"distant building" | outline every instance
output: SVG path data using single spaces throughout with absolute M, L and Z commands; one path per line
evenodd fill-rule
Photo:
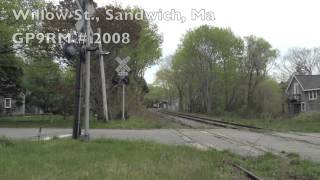
M 0 115 L 24 115 L 25 113 L 25 97 L 24 93 L 21 93 L 17 96 L 13 97 L 9 95 L 7 96 L 0 96 Z
M 168 109 L 168 104 L 169 104 L 167 100 L 159 100 L 161 101 L 157 101 L 157 102 L 152 104 L 152 108 L 157 108 Z
M 320 75 L 293 75 L 290 79 L 286 91 L 288 107 L 288 110 L 289 114 L 296 114 L 301 112 L 320 111 L 320 97 L 319 99 L 320 91 Z
M 159 103 L 159 108 L 166 109 L 168 109 L 168 104 L 170 103 L 166 100 L 161 100 Z
M 29 114 L 44 114 L 44 111 L 39 107 L 34 106 L 26 105 L 26 95 L 22 92 L 17 95 L 0 95 L 0 116 L 22 115 Z

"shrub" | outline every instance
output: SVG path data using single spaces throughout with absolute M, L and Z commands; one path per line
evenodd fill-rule
M 292 119 L 299 121 L 320 121 L 320 112 L 305 112 L 307 113 L 302 113 Z

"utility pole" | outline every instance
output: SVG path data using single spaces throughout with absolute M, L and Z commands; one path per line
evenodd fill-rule
M 102 43 L 101 36 L 102 38 L 101 32 L 101 28 L 98 28 L 98 34 L 100 35 L 99 52 L 99 60 L 100 64 L 101 80 L 102 90 L 103 106 L 104 120 L 109 121 L 108 109 L 107 98 L 106 86 L 105 77 L 104 60 L 103 55 L 106 55 L 110 53 L 108 52 L 104 52 L 102 48 Z
M 84 59 L 80 52 L 80 60 L 76 59 L 76 70 L 75 97 L 74 116 L 73 133 L 73 135 L 72 133 L 74 139 L 78 139 L 78 138 L 81 134 L 80 120 L 81 104 L 81 90 L 82 64 L 84 61 Z M 65 43 L 63 49 L 64 54 L 66 58 L 70 60 L 75 58 L 77 54 L 77 50 L 73 45 L 66 42 Z
M 85 79 L 85 100 L 84 98 L 85 103 L 84 122 L 83 121 L 84 127 L 84 140 L 89 140 L 89 132 L 90 110 L 90 71 L 91 51 L 96 51 L 98 48 L 91 46 L 93 38 L 93 34 L 91 26 L 91 22 L 90 18 L 94 15 L 95 11 L 93 0 L 75 0 L 76 3 L 82 14 L 82 18 L 75 24 L 76 30 L 80 33 L 86 33 L 86 40 L 85 44 L 80 49 L 80 59 L 77 63 L 76 85 L 75 90 L 75 108 L 73 132 L 73 138 L 77 139 L 81 134 L 80 122 L 81 110 L 82 73 L 84 70 L 85 74 L 84 81 Z M 75 48 L 69 44 L 65 44 L 64 50 L 67 57 L 75 56 Z M 100 45 L 100 46 L 102 50 L 102 45 Z
M 81 114 L 81 94 L 82 70 L 82 64 L 81 59 L 77 61 L 76 74 L 75 94 L 75 103 L 74 120 L 73 133 L 73 137 L 74 139 L 78 139 L 78 138 L 81 134 L 81 129 L 80 124 L 81 118 L 80 120 Z
M 84 121 L 85 119 L 84 128 L 84 137 L 87 141 L 89 138 L 89 130 L 90 112 L 90 69 L 91 53 L 90 51 L 86 51 L 86 60 L 85 65 L 86 69 L 85 86 L 85 110 Z M 91 24 L 90 20 L 86 20 L 86 30 L 87 38 L 86 47 L 89 48 L 91 43 Z M 90 4 L 89 3 L 88 1 L 86 5 Z
M 89 131 L 90 111 L 90 72 L 91 52 L 89 51 L 93 51 L 97 50 L 95 49 L 91 46 L 93 33 L 92 31 L 90 18 L 92 17 L 95 11 L 94 5 L 93 4 L 93 0 L 82 0 L 83 3 L 84 1 L 84 7 L 82 7 L 83 11 L 84 9 L 88 16 L 87 18 L 83 13 L 83 18 L 85 22 L 86 40 L 86 46 L 85 55 L 86 59 L 85 64 L 85 75 L 86 73 L 85 80 L 85 103 L 84 122 L 84 140 L 89 140 Z

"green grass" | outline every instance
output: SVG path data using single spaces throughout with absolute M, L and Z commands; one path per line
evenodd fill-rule
M 125 121 L 121 120 L 115 120 L 108 123 L 104 123 L 99 121 L 93 121 L 91 125 L 89 125 L 93 128 L 99 128 L 118 129 L 152 129 L 171 128 L 180 128 L 185 127 L 170 121 L 154 119 L 150 118 L 145 118 L 137 116 L 133 116 L 135 117 L 132 117 L 128 120 Z
M 281 131 L 311 132 L 320 132 L 320 113 L 305 113 L 293 118 L 284 117 L 274 118 L 255 119 L 249 118 L 243 118 L 228 116 L 222 117 L 225 121 L 229 121 L 244 124 Z M 173 128 L 188 128 L 185 126 L 180 125 L 169 120 L 165 120 L 161 119 L 155 115 L 146 113 L 142 113 L 139 115 L 131 116 L 127 121 L 119 120 L 112 120 L 111 122 L 107 123 L 93 119 L 90 123 L 90 128 L 117 129 L 150 129 Z M 64 120 L 62 116 L 56 115 L 40 115 L 38 116 L 22 116 L 4 117 L 0 117 L 0 127 L 32 127 L 37 128 L 41 127 L 46 128 L 71 128 L 73 124 L 73 120 L 72 117 L 68 117 Z
M 285 131 L 306 132 L 315 132 L 319 133 L 320 131 L 320 113 L 304 113 L 292 118 L 284 117 L 275 118 L 253 119 L 246 118 L 232 117 L 223 117 L 224 120 L 239 123 L 255 126 L 257 127 L 266 128 L 279 131 Z
M 159 119 L 155 115 L 155 117 L 148 115 L 143 114 L 140 116 L 131 116 L 128 120 L 122 121 L 124 120 L 113 120 L 107 123 L 92 118 L 90 125 L 91 128 L 100 128 L 121 129 L 148 129 L 171 128 L 181 128 L 182 126 L 173 122 Z M 37 116 L 18 116 L 4 117 L 0 117 L 0 127 L 15 127 L 20 128 L 29 127 L 40 128 L 38 127 L 49 128 L 71 128 L 73 125 L 73 121 L 72 117 L 68 117 L 64 120 L 63 116 L 57 115 L 39 115 Z
M 188 180 L 199 179 L 203 180 L 222 179 L 244 179 L 241 173 L 226 163 L 231 160 L 247 168 L 266 179 L 305 179 L 311 180 L 320 178 L 320 165 L 305 161 L 301 161 L 296 155 L 292 155 L 285 159 L 269 154 L 256 158 L 251 157 L 249 158 L 240 157 L 226 152 L 220 152 L 213 150 L 207 151 L 203 151 L 184 146 L 172 146 L 142 141 L 97 140 L 89 142 L 83 142 L 72 140 L 55 140 L 43 142 L 31 141 L 20 141 L 0 140 L 0 179 L 8 179 L 12 180 L 21 179 L 57 179 L 61 180 L 78 179 L 128 179 L 132 180 L 155 179 L 184 179 Z
M 42 127 L 46 128 L 50 127 L 63 128 L 71 128 L 73 124 L 72 118 L 68 117 L 64 120 L 63 116 L 55 115 L 37 115 L 35 116 L 14 116 L 0 117 L 0 127 L 35 127 L 37 128 Z

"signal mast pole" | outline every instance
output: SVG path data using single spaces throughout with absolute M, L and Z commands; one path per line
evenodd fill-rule
M 89 140 L 89 130 L 90 112 L 90 70 L 91 52 L 87 50 L 86 51 L 86 61 L 85 66 L 86 68 L 85 73 L 86 71 L 85 84 L 85 103 L 84 126 L 84 136 L 85 140 Z M 86 47 L 89 48 L 91 44 L 91 22 L 89 19 L 85 19 L 86 23 L 86 32 L 87 38 Z M 88 0 L 86 3 L 86 8 L 87 12 L 89 12 L 88 8 L 90 3 Z
M 78 138 L 81 134 L 81 129 L 80 124 L 81 118 L 80 120 L 81 114 L 81 92 L 82 72 L 82 63 L 80 59 L 77 63 L 76 72 L 76 76 L 75 93 L 75 103 L 74 120 L 73 133 L 73 137 L 74 139 L 78 139 Z
M 86 41 L 85 46 L 82 47 L 80 51 L 80 60 L 77 66 L 76 89 L 75 112 L 75 119 L 73 131 L 73 138 L 77 139 L 81 135 L 80 124 L 80 114 L 81 107 L 80 103 L 81 91 L 81 75 L 82 69 L 81 67 L 84 60 L 85 62 L 85 68 L 83 69 L 85 73 L 85 96 L 84 127 L 84 137 L 83 135 L 84 140 L 89 140 L 89 132 L 90 110 L 90 71 L 91 51 L 95 51 L 98 49 L 91 46 L 93 38 L 93 34 L 91 26 L 91 18 L 95 11 L 94 3 L 93 0 L 75 0 L 76 3 L 82 14 L 82 19 L 76 23 L 76 30 L 81 33 L 86 33 Z
M 82 84 L 82 73 L 83 59 L 81 59 L 81 55 L 80 54 L 80 58 L 77 62 L 76 71 L 76 75 L 75 94 L 75 101 L 74 118 L 73 133 L 73 137 L 74 139 L 78 139 L 80 137 L 81 133 L 81 96 L 82 88 L 81 90 Z M 83 8 L 79 2 L 79 0 L 75 0 L 76 3 L 78 7 L 81 11 L 82 15 L 84 15 Z

